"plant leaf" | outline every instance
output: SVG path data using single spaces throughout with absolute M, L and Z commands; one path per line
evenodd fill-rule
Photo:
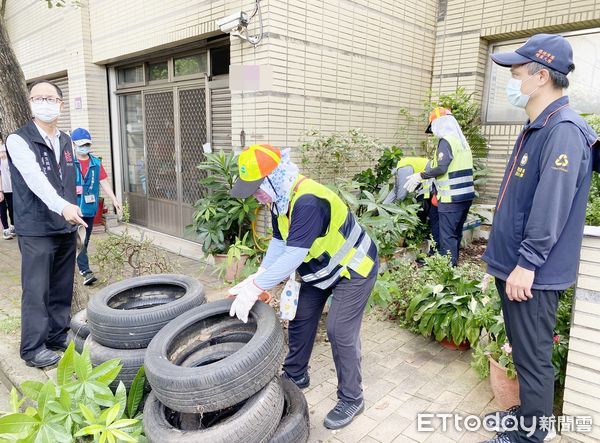
M 37 401 L 38 396 L 44 385 L 42 382 L 30 380 L 28 380 L 20 384 L 20 388 L 24 395 L 30 398 L 35 401 Z
M 29 431 L 32 427 L 39 424 L 39 420 L 38 419 L 27 414 L 19 413 L 15 413 L 0 417 L 0 435 L 9 434 L 18 434 Z
M 63 356 L 59 362 L 57 368 L 57 382 L 59 386 L 65 385 L 71 381 L 74 370 L 73 362 L 74 360 L 74 353 L 76 352 L 74 348 L 74 342 L 71 342 L 68 346 Z
M 121 418 L 126 411 L 127 405 L 127 398 L 126 389 L 122 381 L 120 381 L 115 392 L 115 402 L 120 406 L 119 410 L 119 414 L 117 418 Z
M 134 379 L 130 388 L 129 393 L 127 400 L 127 415 L 129 418 L 133 418 L 137 412 L 140 403 L 143 396 L 144 391 L 145 379 L 146 379 L 144 365 L 138 371 Z

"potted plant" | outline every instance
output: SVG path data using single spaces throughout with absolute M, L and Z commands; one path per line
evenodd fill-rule
M 226 255 L 218 254 L 215 257 L 215 262 L 221 269 L 221 274 L 224 275 L 225 280 L 231 282 L 238 279 L 240 276 L 248 258 L 255 254 L 255 250 L 247 244 L 248 231 L 242 239 L 236 238 L 235 242 L 229 247 Z
M 200 198 L 194 205 L 195 209 L 192 225 L 188 227 L 196 236 L 202 247 L 204 253 L 215 256 L 216 261 L 225 261 L 230 248 L 234 246 L 229 260 L 236 269 L 238 268 L 236 261 L 244 255 L 250 249 L 245 240 L 243 240 L 244 248 L 241 248 L 240 239 L 245 239 L 247 234 L 252 229 L 251 225 L 256 216 L 256 211 L 259 204 L 254 197 L 243 199 L 232 198 L 230 193 L 237 174 L 237 156 L 233 153 L 226 153 L 222 151 L 217 153 L 207 153 L 205 162 L 201 163 L 198 168 L 206 172 L 207 176 L 199 181 L 205 190 L 204 197 Z
M 434 336 L 437 341 L 446 346 L 455 349 L 468 349 L 470 343 L 478 343 L 481 331 L 481 327 L 477 320 L 477 314 L 484 306 L 483 302 L 485 296 L 478 279 L 471 275 L 472 271 L 463 266 L 452 268 L 449 256 L 436 255 L 425 259 L 424 274 L 429 280 L 421 292 L 412 299 L 406 313 L 407 317 L 416 322 L 418 331 L 425 336 Z
M 499 297 L 494 297 L 476 316 L 476 321 L 485 331 L 477 345 L 473 354 L 472 366 L 482 379 L 489 376 L 492 390 L 496 399 L 501 407 L 507 409 L 513 406 L 520 404 L 518 380 L 512 354 L 512 348 L 507 338 L 501 308 L 501 303 Z

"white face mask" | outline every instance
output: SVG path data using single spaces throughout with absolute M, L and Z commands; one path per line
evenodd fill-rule
M 77 153 L 81 155 L 88 155 L 91 151 L 91 147 L 87 146 L 77 146 L 76 149 Z
M 60 103 L 51 104 L 45 101 L 41 103 L 31 103 L 31 109 L 34 117 L 46 123 L 51 123 L 59 117 L 60 113 Z
M 521 89 L 522 84 L 527 81 L 533 77 L 533 75 L 523 81 L 513 78 L 509 79 L 506 88 L 506 93 L 509 103 L 517 107 L 524 108 L 526 107 L 528 103 L 531 96 L 538 88 L 534 89 L 529 95 L 522 94 Z

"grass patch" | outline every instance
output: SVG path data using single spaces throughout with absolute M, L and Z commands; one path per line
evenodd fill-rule
M 0 332 L 9 335 L 13 334 L 19 331 L 21 324 L 20 317 L 12 316 L 7 317 L 7 318 L 0 320 Z

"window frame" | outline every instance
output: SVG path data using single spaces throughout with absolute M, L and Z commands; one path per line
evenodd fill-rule
M 484 86 L 481 110 L 481 119 L 483 125 L 523 125 L 523 120 L 506 121 L 488 120 L 490 101 L 492 67 L 496 64 L 492 61 L 491 56 L 495 47 L 502 45 L 521 44 L 525 43 L 533 34 L 529 36 L 516 38 L 507 40 L 489 41 L 488 44 L 488 52 L 486 70 L 484 80 Z M 585 29 L 566 32 L 561 32 L 560 35 L 568 37 L 591 34 L 597 34 L 600 40 L 600 27 L 594 27 Z M 497 67 L 501 69 L 509 69 L 507 68 Z

